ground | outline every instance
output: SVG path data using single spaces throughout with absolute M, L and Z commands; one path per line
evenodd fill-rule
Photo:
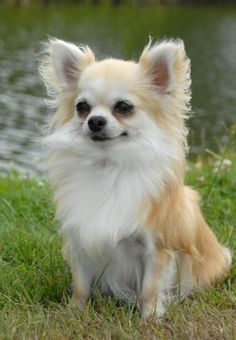
M 87 307 L 82 313 L 68 303 L 71 292 L 70 281 L 70 271 L 61 255 L 61 241 L 57 232 L 58 226 L 54 216 L 54 211 L 51 201 L 51 191 L 47 182 L 32 178 L 25 178 L 12 170 L 8 175 L 0 177 L 0 339 L 75 339 L 202 339 L 233 339 L 236 335 L 236 266 L 234 260 L 230 276 L 213 289 L 209 289 L 185 299 L 170 306 L 167 314 L 164 318 L 157 321 L 152 317 L 146 322 L 141 321 L 139 312 L 135 306 L 119 302 L 113 298 L 105 298 L 98 296 L 88 303 Z M 231 248 L 235 252 L 236 248 L 236 155 L 234 151 L 222 156 L 213 154 L 188 164 L 187 177 L 186 182 L 198 190 L 202 197 L 202 208 L 207 221 L 211 225 L 221 242 Z

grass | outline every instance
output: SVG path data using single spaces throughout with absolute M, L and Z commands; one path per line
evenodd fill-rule
M 93 339 L 235 339 L 236 329 L 236 266 L 234 260 L 231 272 L 228 278 L 214 289 L 209 289 L 170 306 L 167 315 L 157 323 L 154 317 L 145 322 L 141 321 L 139 313 L 134 306 L 126 303 L 121 303 L 114 298 L 104 298 L 100 296 L 89 302 L 84 312 L 80 312 L 68 303 L 71 292 L 70 283 L 70 272 L 61 255 L 60 239 L 57 233 L 58 226 L 54 216 L 54 210 L 50 202 L 51 194 L 48 184 L 33 178 L 24 178 L 15 172 L 11 172 L 7 177 L 0 177 L 0 339 L 70 339 L 74 338 Z M 236 155 L 233 151 L 228 157 L 232 162 L 231 166 L 227 161 L 222 164 L 221 158 L 213 154 L 206 160 L 190 164 L 187 173 L 187 183 L 196 188 L 202 194 L 202 207 L 207 220 L 216 232 L 220 241 L 229 246 L 235 253 L 236 247 Z M 214 165 L 216 158 L 220 159 L 221 168 Z

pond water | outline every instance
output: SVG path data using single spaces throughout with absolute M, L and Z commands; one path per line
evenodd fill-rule
M 224 7 L 102 7 L 57 6 L 40 8 L 28 7 L 24 8 L 6 7 L 0 6 L 0 167 L 4 172 L 11 166 L 30 174 L 37 174 L 40 170 L 42 150 L 36 140 L 41 135 L 43 127 L 47 120 L 48 114 L 44 103 L 45 89 L 38 75 L 37 68 L 41 41 L 45 41 L 49 35 L 70 41 L 88 44 L 93 48 L 99 58 L 110 56 L 137 59 L 147 41 L 150 34 L 157 38 L 181 37 L 185 42 L 187 53 L 191 59 L 192 65 L 193 95 L 192 104 L 194 115 L 188 123 L 191 130 L 189 138 L 190 150 L 192 155 L 204 152 L 205 148 L 216 150 L 227 142 L 228 135 L 227 128 L 235 121 L 236 93 L 236 9 Z

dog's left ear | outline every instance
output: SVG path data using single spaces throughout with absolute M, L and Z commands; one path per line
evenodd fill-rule
M 149 43 L 145 48 L 141 55 L 139 63 L 146 73 L 159 94 L 168 95 L 172 95 L 176 97 L 186 94 L 189 90 L 191 82 L 190 77 L 190 61 L 187 57 L 185 51 L 184 44 L 181 39 L 176 40 L 164 41 L 158 44 L 158 42 L 152 46 L 151 41 Z

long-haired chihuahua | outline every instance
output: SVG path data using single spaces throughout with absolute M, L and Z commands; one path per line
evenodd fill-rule
M 95 285 L 105 294 L 112 293 L 120 299 L 138 302 L 144 319 L 153 313 L 160 317 L 165 311 L 167 302 L 176 292 L 183 297 L 196 288 L 212 285 L 228 273 L 231 262 L 230 250 L 221 245 L 201 214 L 198 194 L 191 188 L 184 185 L 187 145 L 187 129 L 184 123 L 190 110 L 190 63 L 181 40 L 169 40 L 154 44 L 150 42 L 144 49 L 138 62 L 110 59 L 96 61 L 93 51 L 88 46 L 79 46 L 52 38 L 46 45 L 44 56 L 40 68 L 41 73 L 55 108 L 55 113 L 51 121 L 51 131 L 45 139 L 49 176 L 54 189 L 54 197 L 57 208 L 57 215 L 62 225 L 63 249 L 72 271 L 73 300 L 79 308 L 83 308 Z

